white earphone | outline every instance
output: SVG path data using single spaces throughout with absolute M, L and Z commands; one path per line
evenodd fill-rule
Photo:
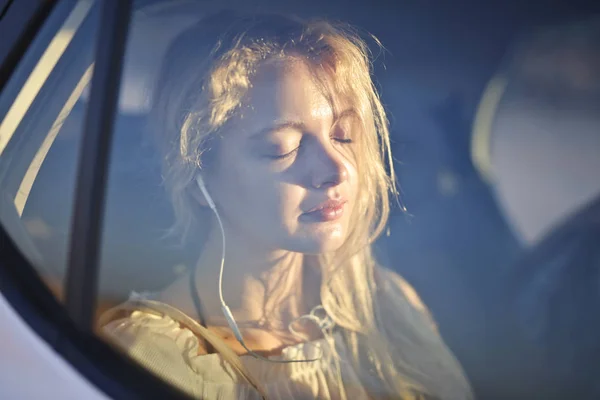
M 321 356 L 315 359 L 299 360 L 272 360 L 262 356 L 249 349 L 246 345 L 238 326 L 229 308 L 225 302 L 223 295 L 223 279 L 225 255 L 225 248 L 226 242 L 223 224 L 215 204 L 207 189 L 202 177 L 198 174 L 196 177 L 196 181 L 206 201 L 216 217 L 218 222 L 222 237 L 222 254 L 219 275 L 218 289 L 222 312 L 226 320 L 228 325 L 233 332 L 235 337 L 248 353 L 254 357 L 263 360 L 274 363 L 284 363 L 309 362 L 320 360 Z M 292 329 L 291 329 L 290 330 L 293 334 L 297 333 Z

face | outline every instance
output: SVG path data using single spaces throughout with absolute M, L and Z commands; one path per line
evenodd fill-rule
M 335 111 L 315 82 L 305 63 L 289 61 L 284 64 L 263 66 L 252 81 L 253 85 L 244 101 L 241 113 L 223 135 L 217 147 L 215 161 L 205 174 L 208 188 L 219 210 L 229 241 L 231 236 L 266 250 L 285 250 L 313 254 L 337 250 L 347 237 L 357 194 L 358 184 L 356 164 L 353 155 L 357 146 L 352 127 L 357 125 L 357 113 L 340 102 Z

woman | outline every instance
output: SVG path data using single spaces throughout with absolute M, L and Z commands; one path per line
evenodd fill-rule
M 464 399 L 472 397 L 462 370 L 436 332 L 427 312 L 410 286 L 397 275 L 377 265 L 369 247 L 385 225 L 389 210 L 388 192 L 396 193 L 386 117 L 370 76 L 370 60 L 366 44 L 349 28 L 322 22 L 306 22 L 274 15 L 243 17 L 223 13 L 197 23 L 177 37 L 167 53 L 157 89 L 153 125 L 165 150 L 164 175 L 176 216 L 175 230 L 202 246 L 195 270 L 159 293 L 134 299 L 107 314 L 102 323 L 104 333 L 145 366 L 195 397 L 207 399 L 254 398 L 410 399 L 415 398 Z

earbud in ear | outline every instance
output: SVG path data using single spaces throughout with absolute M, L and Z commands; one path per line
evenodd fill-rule
M 212 210 L 216 210 L 216 207 L 209 193 L 201 176 L 199 173 L 196 177 L 196 181 L 205 199 L 209 206 Z

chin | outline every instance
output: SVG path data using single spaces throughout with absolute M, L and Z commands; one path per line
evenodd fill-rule
M 346 239 L 346 230 L 339 227 L 335 227 L 332 229 L 320 229 L 317 231 L 310 232 L 297 240 L 293 240 L 294 251 L 306 254 L 317 255 L 337 251 L 344 243 Z

